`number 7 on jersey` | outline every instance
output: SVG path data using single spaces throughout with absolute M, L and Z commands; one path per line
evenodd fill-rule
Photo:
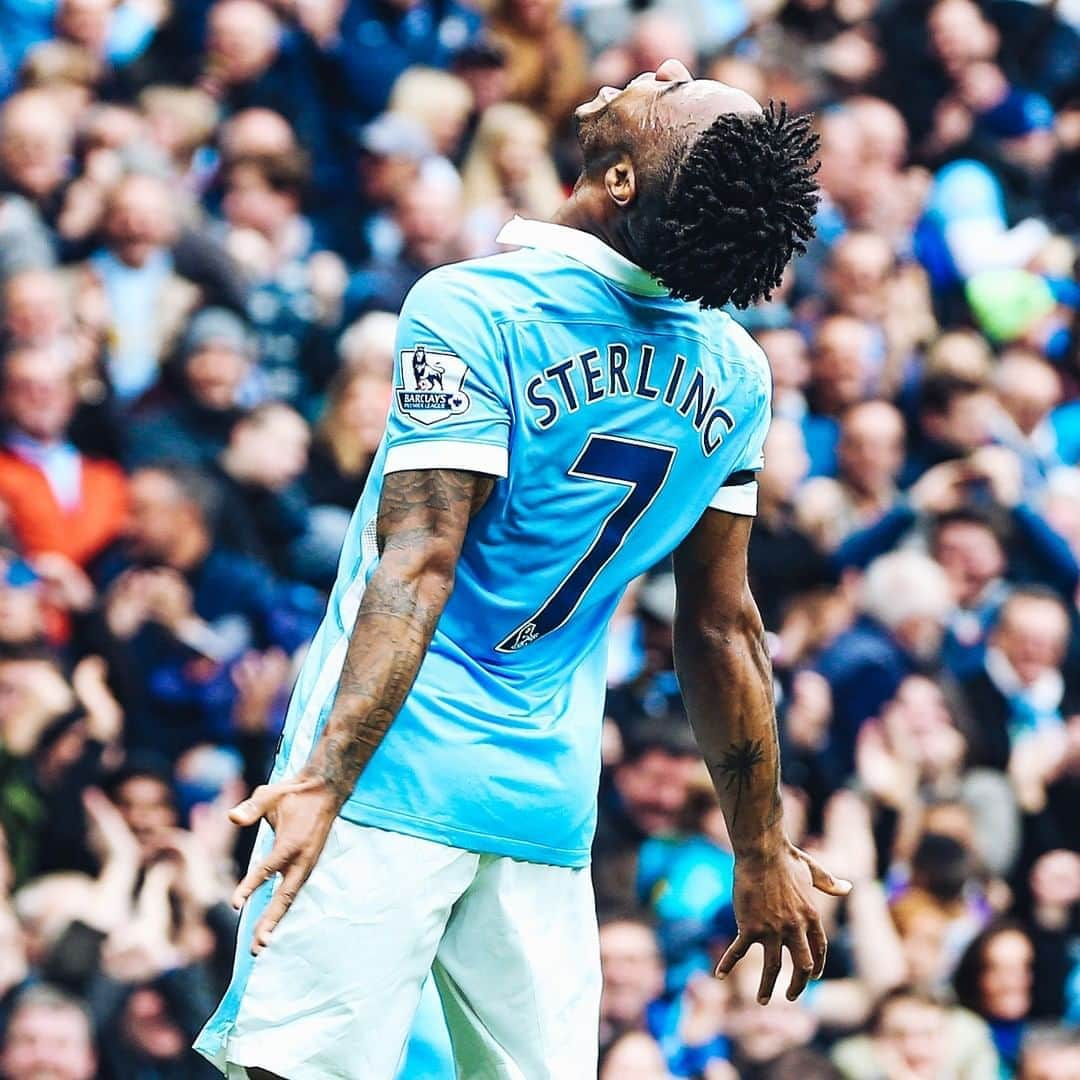
M 580 604 L 587 590 L 625 542 L 629 533 L 655 499 L 667 478 L 675 455 L 675 448 L 621 437 L 593 433 L 589 436 L 581 452 L 567 473 L 571 477 L 625 487 L 627 492 L 605 519 L 594 541 L 543 605 L 496 646 L 497 652 L 513 652 L 536 641 L 565 624 Z

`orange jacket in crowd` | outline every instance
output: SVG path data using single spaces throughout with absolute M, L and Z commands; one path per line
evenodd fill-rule
M 82 567 L 118 536 L 125 522 L 128 506 L 127 484 L 122 470 L 112 462 L 81 457 L 80 504 L 66 510 L 58 503 L 44 471 L 7 450 L 0 450 L 0 501 L 6 506 L 10 525 L 24 553 L 29 556 L 53 552 L 63 554 Z

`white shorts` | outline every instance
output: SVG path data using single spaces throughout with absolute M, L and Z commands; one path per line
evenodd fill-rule
M 475 853 L 338 819 L 320 860 L 266 949 L 255 959 L 249 953 L 250 936 L 273 890 L 267 884 L 251 898 L 241 919 L 234 980 L 195 1046 L 233 1080 L 247 1078 L 246 1067 L 264 1069 L 286 1080 L 392 1080 L 396 1076 L 425 979 L 432 973 L 447 1017 L 459 1080 L 596 1080 L 600 984 L 599 953 L 590 872 Z M 265 858 L 272 836 L 264 825 L 254 857 Z

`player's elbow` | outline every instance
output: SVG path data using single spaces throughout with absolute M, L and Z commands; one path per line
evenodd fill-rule
M 453 587 L 459 553 L 459 545 L 437 535 L 428 535 L 413 544 L 389 546 L 380 559 L 380 569 L 390 574 L 403 585 L 416 591 L 418 595 L 433 600 L 447 598 Z
M 736 595 L 719 602 L 710 602 L 706 599 L 686 605 L 680 604 L 675 620 L 675 637 L 678 644 L 715 655 L 743 653 L 749 648 L 759 648 L 763 640 L 764 630 L 756 604 L 748 588 Z

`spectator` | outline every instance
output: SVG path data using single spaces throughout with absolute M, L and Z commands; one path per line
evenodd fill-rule
M 395 83 L 389 102 L 390 115 L 402 116 L 419 124 L 434 152 L 446 158 L 456 160 L 461 149 L 461 142 L 473 105 L 472 95 L 467 85 L 460 79 L 446 72 L 414 66 L 401 75 Z
M 963 1038 L 963 1020 L 958 1026 L 952 1012 L 937 998 L 922 991 L 901 987 L 886 997 L 877 1010 L 869 1037 L 858 1036 L 839 1043 L 833 1054 L 833 1060 L 838 1064 L 843 1075 L 851 1080 L 898 1075 L 923 1078 L 949 1077 L 953 1080 L 971 1080 L 996 1074 L 998 1058 L 986 1039 L 979 1057 L 968 1053 L 972 1040 Z
M 753 1080 L 768 1075 L 767 1069 L 784 1054 L 809 1044 L 817 1033 L 818 1021 L 805 1003 L 778 998 L 764 1008 L 757 1003 L 757 991 L 763 965 L 751 954 L 730 977 L 732 1001 L 727 1016 L 727 1031 L 732 1044 L 732 1061 L 739 1077 Z M 780 973 L 780 980 L 788 976 L 786 963 Z
M 824 1057 L 812 1051 L 803 1049 L 796 1049 L 781 1054 L 765 1068 L 762 1074 L 763 1080 L 843 1080 L 842 1074 Z
M 872 1038 L 868 1047 L 870 1059 L 857 1064 L 849 1062 L 843 1070 L 847 1076 L 885 1075 L 901 1067 L 914 1077 L 932 1078 L 943 1073 L 946 1059 L 946 1011 L 938 1001 L 915 992 L 901 990 L 894 993 L 882 1003 L 875 1019 Z
M 178 222 L 173 195 L 165 182 L 150 175 L 131 175 L 120 182 L 110 194 L 104 221 L 105 245 L 87 260 L 79 287 L 84 305 L 93 302 L 85 294 L 96 294 L 102 309 L 103 328 L 110 342 L 105 366 L 111 387 L 122 404 L 133 401 L 157 384 L 163 359 L 202 297 L 196 284 L 178 273 L 171 249 L 178 238 Z
M 390 379 L 380 372 L 355 368 L 341 372 L 331 385 L 326 410 L 313 438 L 306 480 L 309 497 L 314 505 L 338 508 L 351 514 L 382 439 L 392 390 Z
M 615 915 L 603 921 L 600 930 L 600 947 L 603 984 L 600 1013 L 602 1047 L 612 1045 L 620 1034 L 631 1031 L 645 1031 L 648 1006 L 661 995 L 664 984 L 663 968 L 654 931 L 650 925 L 638 917 Z
M 71 365 L 57 345 L 43 348 L 15 346 L 4 357 L 0 397 L 7 426 L 4 451 L 0 452 L 0 498 L 6 504 L 13 528 L 24 551 L 30 554 L 56 553 L 84 566 L 121 532 L 127 507 L 127 484 L 121 471 L 113 463 L 86 458 L 65 438 L 75 410 L 75 389 Z
M 905 425 L 901 413 L 888 402 L 873 400 L 852 406 L 843 415 L 836 449 L 838 477 L 815 477 L 801 489 L 798 507 L 798 519 L 823 550 L 832 551 L 853 532 L 875 522 L 895 504 L 899 493 L 896 482 L 904 460 Z
M 611 774 L 610 783 L 601 794 L 600 815 L 594 849 L 594 878 L 600 910 L 612 907 L 633 908 L 637 900 L 637 857 L 640 844 L 646 837 L 669 834 L 675 831 L 681 819 L 693 777 L 700 764 L 700 755 L 688 726 L 683 722 L 666 725 L 642 724 L 638 730 L 626 730 L 622 759 Z
M 601 1059 L 599 1077 L 603 1080 L 616 1080 L 633 1076 L 636 1080 L 672 1080 L 659 1046 L 653 1038 L 645 1033 L 632 1031 L 618 1037 L 610 1046 Z
M 282 574 L 291 567 L 290 547 L 303 536 L 307 522 L 307 502 L 299 481 L 307 465 L 310 436 L 307 424 L 293 409 L 281 403 L 271 402 L 258 407 L 237 420 L 212 473 L 219 486 L 221 502 L 230 509 L 221 519 L 217 537 L 222 545 Z
M 225 449 L 230 433 L 241 415 L 241 407 L 256 355 L 253 337 L 239 318 L 227 309 L 204 308 L 192 318 L 180 344 L 177 364 L 179 385 L 175 398 L 133 421 L 128 444 L 127 461 L 132 466 L 168 461 L 193 466 L 207 466 Z
M 585 58 L 583 44 L 574 30 L 561 19 L 559 5 L 553 0 L 497 0 L 491 19 L 491 36 L 505 52 L 507 59 L 508 97 L 527 106 L 546 119 L 553 129 L 561 127 L 574 106 L 588 96 L 582 93 L 585 81 Z
M 89 107 L 102 79 L 102 66 L 99 60 L 82 47 L 65 41 L 55 40 L 42 42 L 27 55 L 20 74 L 20 80 L 25 90 L 42 89 L 47 91 L 73 122 Z
M 54 1077 L 58 1080 L 91 1080 L 98 1075 L 91 1019 L 85 1008 L 79 1001 L 45 985 L 27 990 L 18 998 L 8 1022 L 0 1058 L 0 1067 L 6 1080 L 33 1080 L 45 1076 Z
M 1018 452 L 1025 467 L 1027 487 L 1040 486 L 1051 469 L 1059 463 L 1055 438 L 1050 427 L 1050 413 L 1061 401 L 1062 387 L 1059 374 L 1039 353 L 1013 348 L 1002 355 L 994 375 L 994 384 L 1002 411 L 1002 424 L 997 439 Z
M 320 191 L 340 191 L 342 186 L 337 152 L 343 139 L 341 123 L 323 103 L 337 90 L 333 62 L 318 51 L 309 36 L 286 29 L 273 9 L 257 0 L 219 0 L 211 7 L 208 18 L 205 63 L 198 85 L 218 101 L 228 115 L 252 108 L 269 109 L 285 118 L 314 163 L 315 183 Z
M 902 486 L 934 464 L 959 458 L 989 443 L 992 438 L 996 404 L 987 387 L 978 381 L 943 374 L 929 377 L 923 382 L 920 395 L 918 420 Z
M 548 149 L 548 133 L 544 123 L 526 108 L 505 102 L 487 109 L 479 125 L 471 150 L 463 165 L 463 197 L 467 231 L 475 237 L 473 250 L 478 256 L 495 251 L 495 236 L 502 224 L 514 214 L 543 221 L 551 217 L 565 196 Z
M 146 755 L 141 760 L 134 756 L 130 763 L 108 775 L 103 784 L 104 793 L 116 808 L 139 849 L 144 860 L 148 860 L 158 848 L 158 843 L 180 823 L 169 770 L 165 764 L 152 756 Z
M 595 68 L 600 80 L 617 86 L 625 84 L 642 71 L 653 70 L 668 57 L 679 59 L 694 71 L 698 65 L 697 51 L 685 10 L 681 11 L 673 4 L 665 4 L 663 11 L 645 11 L 635 17 L 628 25 L 624 40 L 604 50 L 596 59 Z
M 295 133 L 288 120 L 280 113 L 266 107 L 252 106 L 233 113 L 218 129 L 218 142 L 223 159 L 227 163 L 246 157 L 271 157 L 296 153 L 299 148 Z
M 773 415 L 800 423 L 808 410 L 805 393 L 811 374 L 806 340 L 796 328 L 782 324 L 772 327 L 766 326 L 756 331 L 755 336 L 768 358 L 773 378 Z
M 1032 1002 L 1034 952 L 1027 932 L 1016 926 L 1005 922 L 988 926 L 968 947 L 955 973 L 954 984 L 959 1003 L 984 1018 L 990 1026 L 996 1048 L 1006 1069 L 1015 1071 Z
M 362 129 L 359 137 L 360 223 L 355 220 L 356 209 L 350 205 L 348 221 L 332 222 L 328 231 L 337 237 L 338 249 L 350 264 L 354 265 L 368 258 L 393 258 L 400 250 L 403 238 L 393 215 L 393 207 L 401 192 L 418 178 L 421 167 L 434 153 L 430 136 L 421 123 L 412 118 L 390 112 L 383 114 Z
M 352 101 L 363 118 L 370 119 L 386 108 L 391 89 L 401 75 L 415 65 L 443 68 L 448 67 L 455 51 L 462 48 L 479 27 L 479 19 L 472 7 L 454 0 L 446 4 L 437 4 L 430 0 L 385 5 L 368 0 L 355 0 L 347 6 L 340 28 L 342 58 Z
M 248 303 L 248 312 L 257 333 L 261 372 L 270 395 L 303 406 L 325 380 L 327 333 L 338 322 L 340 297 L 345 285 L 345 271 L 338 258 L 330 252 L 319 250 L 311 222 L 299 212 L 307 175 L 303 155 L 294 153 L 280 156 L 235 158 L 226 166 L 223 208 L 229 229 L 228 245 L 235 258 L 245 266 L 254 285 Z
M 4 103 L 0 119 L 0 181 L 5 191 L 22 196 L 32 204 L 51 228 L 57 228 L 63 204 L 74 137 L 71 120 L 45 90 L 35 90 L 14 95 Z
M 346 370 L 364 371 L 385 379 L 392 379 L 395 357 L 395 343 L 397 323 L 397 316 L 387 312 L 372 311 L 359 319 L 342 334 L 338 344 L 339 363 Z
M 420 172 L 417 179 L 402 190 L 395 204 L 394 217 L 402 239 L 400 250 L 392 257 L 384 258 L 375 257 L 354 276 L 349 285 L 346 304 L 354 311 L 388 310 L 396 311 L 410 288 L 427 270 L 463 255 L 461 232 L 462 215 L 460 179 L 454 171 L 437 159 Z
M 2 299 L 3 331 L 6 338 L 26 345 L 51 344 L 63 338 L 71 329 L 71 316 L 69 299 L 64 289 L 61 277 L 53 271 L 43 268 L 25 270 L 5 276 L 2 286 Z
M 969 766 L 972 718 L 964 711 L 951 684 L 937 682 L 920 675 L 910 675 L 901 684 L 895 696 L 881 710 L 881 717 L 864 724 L 855 749 L 858 779 L 880 807 L 897 816 L 892 850 L 905 855 L 914 849 L 930 808 L 954 804 L 971 818 L 964 835 L 978 855 L 980 864 L 1003 876 L 1012 869 L 1020 848 L 1020 823 L 1009 785 L 1000 772 Z
M 1043 1030 L 1034 1028 L 1026 1035 L 1021 1051 L 1018 1080 L 1065 1080 L 1080 1068 L 1080 1048 L 1075 1033 L 1059 1031 L 1051 1027 Z
M 1004 576 L 1008 565 L 1005 550 L 990 520 L 981 512 L 961 507 L 938 516 L 931 529 L 930 552 L 947 575 L 956 606 L 943 647 L 942 659 L 946 667 L 959 678 L 967 677 L 981 665 L 990 628 L 1008 591 Z
M 849 316 L 835 315 L 822 321 L 815 337 L 811 366 L 812 373 L 809 394 L 812 411 L 802 420 L 810 462 L 810 475 L 836 475 L 836 446 L 839 435 L 838 418 L 846 408 L 860 401 L 870 390 L 874 381 L 874 362 L 871 330 L 866 324 Z
M 218 118 L 217 108 L 210 97 L 198 89 L 165 85 L 149 86 L 140 93 L 138 100 L 140 109 L 145 117 L 149 139 L 165 153 L 181 183 L 190 196 L 201 196 L 208 185 L 210 170 L 208 149 L 213 139 Z
M 834 703 L 834 719 L 823 755 L 834 776 L 849 776 L 854 760 L 854 747 L 858 730 L 895 692 L 904 678 L 932 658 L 941 642 L 945 621 L 951 609 L 946 578 L 936 563 L 914 552 L 898 552 L 882 557 L 869 567 L 860 587 L 860 617 L 856 624 L 825 649 L 815 666 L 830 684 Z
M 111 68 L 114 82 L 118 73 L 140 57 L 150 45 L 159 24 L 163 21 L 168 9 L 165 4 L 128 6 L 121 12 L 104 0 L 60 0 L 57 10 L 55 25 L 59 37 L 80 47 L 101 63 L 106 70 Z
M 1068 612 L 1054 594 L 1029 589 L 1017 590 L 1004 602 L 989 641 L 983 669 L 964 683 L 965 696 L 978 724 L 974 760 L 1004 771 L 1008 764 L 1011 749 L 1020 740 L 1064 723 L 1062 718 L 1080 709 L 1077 690 L 1070 677 L 1069 681 L 1061 671 L 1070 632 Z
M 95 634 L 110 665 L 110 678 L 127 713 L 125 736 L 128 747 L 174 755 L 207 738 L 230 738 L 236 693 L 228 667 L 249 650 L 277 645 L 291 654 L 310 630 L 313 616 L 305 596 L 284 590 L 260 565 L 215 545 L 213 529 L 219 506 L 216 490 L 208 478 L 180 468 L 137 469 L 131 480 L 132 512 L 123 548 L 110 554 L 99 574 L 106 591 L 103 616 Z
M 785 605 L 797 594 L 830 582 L 832 575 L 824 557 L 801 526 L 792 510 L 800 483 L 806 475 L 809 465 L 801 429 L 791 421 L 775 419 L 766 441 L 767 462 L 758 480 L 759 519 L 749 546 L 749 576 L 765 627 L 773 631 L 780 628 Z

